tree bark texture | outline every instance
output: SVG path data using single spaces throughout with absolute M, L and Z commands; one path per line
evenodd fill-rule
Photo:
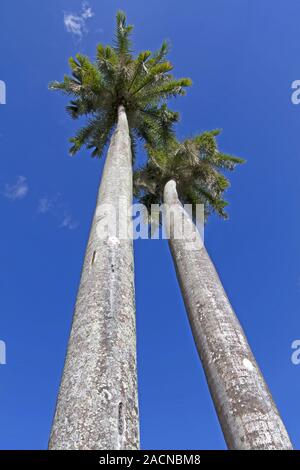
M 104 237 L 99 237 L 98 228 L 103 216 L 103 206 L 110 205 L 118 212 L 120 201 L 130 207 L 132 203 L 132 163 L 131 146 L 127 119 L 124 107 L 120 106 L 118 113 L 118 122 L 110 144 L 104 168 L 95 211 L 85 256 L 62 379 L 48 449 L 70 449 L 89 450 L 118 449 L 127 450 L 139 448 L 139 433 L 136 354 L 136 334 L 134 288 L 134 265 L 132 240 L 113 236 L 109 233 Z M 128 214 L 127 225 L 131 223 Z
M 276 449 L 292 449 L 292 444 L 266 383 L 252 353 L 242 328 L 227 297 L 215 268 L 197 231 L 196 240 L 191 248 L 191 242 L 185 239 L 175 239 L 173 228 L 171 224 L 169 244 L 197 349 L 204 369 L 209 387 L 228 448 L 233 449 L 271 450 Z M 169 181 L 165 187 L 164 196 L 164 201 L 169 210 L 182 214 L 188 224 L 193 223 L 183 208 L 178 198 L 175 181 Z

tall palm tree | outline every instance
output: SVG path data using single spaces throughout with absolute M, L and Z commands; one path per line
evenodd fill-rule
M 242 328 L 231 306 L 215 268 L 205 248 L 200 233 L 194 230 L 195 240 L 191 239 L 191 229 L 183 233 L 181 238 L 176 235 L 174 223 L 183 220 L 186 226 L 192 226 L 193 222 L 189 214 L 183 209 L 182 203 L 204 204 L 206 219 L 210 213 L 215 212 L 225 219 L 226 202 L 223 198 L 223 192 L 230 185 L 222 170 L 232 170 L 243 160 L 218 152 L 216 137 L 219 131 L 213 131 L 204 133 L 181 143 L 174 141 L 167 152 L 149 148 L 149 160 L 146 166 L 137 172 L 135 177 L 137 190 L 140 200 L 150 208 L 151 204 L 156 204 L 164 200 L 169 217 L 170 224 L 168 228 L 170 248 L 197 349 L 203 365 L 210 390 L 227 445 L 231 449 L 291 449 L 292 445 L 288 435 L 272 397 L 253 355 Z
M 107 208 L 118 213 L 120 202 L 128 207 L 132 205 L 132 165 L 135 140 L 141 139 L 153 145 L 167 141 L 172 131 L 172 124 L 179 116 L 167 108 L 164 101 L 170 97 L 185 94 L 184 88 L 190 85 L 190 79 L 174 79 L 170 72 L 173 66 L 166 60 L 167 44 L 163 43 L 159 51 L 153 54 L 149 51 L 142 52 L 136 57 L 132 56 L 130 35 L 133 27 L 126 24 L 125 14 L 118 11 L 114 47 L 98 44 L 96 63 L 91 62 L 88 57 L 78 54 L 69 61 L 73 76 L 65 76 L 62 82 L 53 82 L 50 87 L 72 97 L 67 109 L 72 118 L 88 117 L 87 125 L 79 130 L 72 139 L 71 155 L 75 154 L 84 146 L 92 151 L 92 156 L 101 156 L 107 143 L 109 145 L 85 256 L 65 363 L 49 445 L 49 449 L 137 449 L 139 444 L 138 408 L 136 366 L 136 344 L 134 286 L 134 271 L 132 241 L 129 236 L 120 238 L 118 220 L 115 235 L 99 233 L 99 226 Z M 126 228 L 130 230 L 131 218 L 127 213 Z

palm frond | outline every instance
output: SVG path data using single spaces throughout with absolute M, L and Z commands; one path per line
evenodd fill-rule
M 131 41 L 130 36 L 133 29 L 133 25 L 126 25 L 126 16 L 123 11 L 119 10 L 117 13 L 116 18 L 117 22 L 115 36 L 114 49 L 120 58 L 120 56 L 126 57 L 124 56 L 130 55 L 131 51 Z
M 145 145 L 148 155 L 148 161 L 144 167 L 138 169 L 135 174 L 135 191 L 140 202 L 154 201 L 158 203 L 162 202 L 164 187 L 167 182 L 172 179 L 176 181 L 179 196 L 182 203 L 197 204 L 204 204 L 206 218 L 214 212 L 223 218 L 228 218 L 225 209 L 228 204 L 223 197 L 230 184 L 228 178 L 223 174 L 223 170 L 233 170 L 237 164 L 243 163 L 244 160 L 227 154 L 223 154 L 218 151 L 216 137 L 220 131 L 214 130 L 197 135 L 193 138 L 178 142 L 174 135 L 167 146 L 154 147 L 150 144 Z
M 166 105 L 166 99 L 185 94 L 185 89 L 192 84 L 189 79 L 175 79 L 171 73 L 173 66 L 167 59 L 168 45 L 165 41 L 157 52 L 153 54 L 149 51 L 142 51 L 135 58 L 132 53 L 131 35 L 133 27 L 127 24 L 125 14 L 119 10 L 116 19 L 116 28 L 113 46 L 98 44 L 96 54 L 96 59 L 94 63 L 86 55 L 78 54 L 69 60 L 70 76 L 65 75 L 62 82 L 55 81 L 50 84 L 50 89 L 59 91 L 68 96 L 70 100 L 66 108 L 71 118 L 76 119 L 83 116 L 87 117 L 87 125 L 77 132 L 72 139 L 71 153 L 75 155 L 83 146 L 92 149 L 92 156 L 100 156 L 117 122 L 118 110 L 120 105 L 125 107 L 132 139 L 140 139 L 154 146 L 167 146 L 174 137 L 173 125 L 178 121 L 178 114 L 168 109 Z M 134 154 L 134 141 L 132 145 Z
M 88 149 L 93 149 L 92 156 L 101 156 L 103 149 L 107 143 L 112 131 L 113 124 L 114 120 L 113 116 L 109 114 L 100 114 L 94 118 L 90 119 L 86 126 L 79 129 L 74 137 L 70 138 L 72 145 L 69 151 L 71 155 L 75 155 L 84 145 Z

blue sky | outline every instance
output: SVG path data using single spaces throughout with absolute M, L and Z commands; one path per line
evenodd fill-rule
M 64 114 L 65 98 L 47 91 L 47 83 L 53 79 L 60 79 L 67 70 L 67 58 L 79 51 L 94 56 L 97 42 L 111 42 L 117 8 L 124 9 L 135 28 L 135 49 L 156 49 L 165 37 L 172 42 L 171 56 L 177 76 L 190 76 L 194 83 L 187 96 L 171 104 L 183 115 L 177 133 L 181 138 L 206 129 L 223 128 L 219 148 L 247 159 L 247 164 L 235 172 L 228 195 L 230 219 L 225 222 L 212 217 L 206 228 L 206 244 L 279 408 L 295 446 L 300 449 L 299 413 L 300 367 L 291 363 L 291 342 L 300 338 L 299 311 L 300 286 L 299 249 L 300 232 L 298 200 L 300 196 L 299 149 L 300 107 L 291 103 L 291 83 L 300 78 L 299 27 L 300 3 L 296 0 L 189 0 L 183 3 L 175 0 L 129 1 L 89 0 L 90 11 L 78 0 L 2 0 L 0 18 L 0 77 L 7 85 L 7 105 L 0 105 L 0 203 L 1 225 L 0 261 L 0 338 L 7 344 L 7 365 L 0 365 L 0 449 L 46 449 L 64 357 L 84 252 L 103 161 L 91 159 L 84 151 L 74 159 L 68 156 L 68 140 L 77 125 Z M 142 446 L 146 449 L 224 449 L 225 445 L 194 346 L 166 241 L 137 241 L 135 245 L 139 380 Z

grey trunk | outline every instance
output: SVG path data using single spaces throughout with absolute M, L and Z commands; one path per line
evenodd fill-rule
M 175 239 L 171 222 L 169 244 L 186 307 L 196 346 L 204 368 L 210 390 L 227 445 L 231 449 L 292 449 L 292 444 L 271 395 L 253 355 L 242 328 L 223 289 L 221 282 L 212 262 L 209 257 L 198 232 L 196 240 L 191 250 L 191 242 L 186 239 Z M 193 223 L 178 200 L 175 181 L 169 181 L 165 187 L 164 196 L 164 201 L 168 209 L 183 216 L 189 224 Z
M 126 450 L 139 448 L 139 432 L 136 361 L 136 336 L 134 286 L 134 266 L 132 240 L 108 235 L 102 238 L 97 235 L 97 227 L 103 216 L 102 206 L 108 204 L 117 211 L 120 200 L 131 208 L 132 200 L 132 163 L 131 146 L 127 118 L 124 108 L 120 106 L 118 114 L 118 122 L 109 147 L 97 200 L 97 205 L 92 224 L 83 267 L 66 358 L 49 445 L 49 449 L 119 449 Z M 130 216 L 126 219 L 129 227 Z

